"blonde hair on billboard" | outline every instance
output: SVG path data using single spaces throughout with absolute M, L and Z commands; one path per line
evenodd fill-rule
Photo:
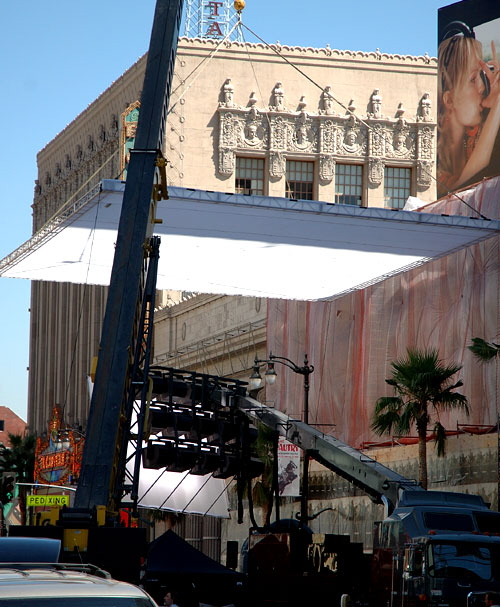
M 453 155 L 447 131 L 447 111 L 443 96 L 448 91 L 453 92 L 462 88 L 469 77 L 470 72 L 482 59 L 482 44 L 472 36 L 454 35 L 440 43 L 438 55 L 438 129 L 439 133 L 437 154 L 438 162 L 441 170 L 452 173 L 457 172 L 457 168 L 453 166 Z

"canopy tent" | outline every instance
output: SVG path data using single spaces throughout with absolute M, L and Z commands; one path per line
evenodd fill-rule
M 202 553 L 171 530 L 168 530 L 151 543 L 148 550 L 146 570 L 148 575 L 161 573 L 174 574 L 178 575 L 183 574 L 225 575 L 234 576 L 238 574 Z
M 306 300 L 330 299 L 374 283 L 492 236 L 500 231 L 500 222 L 457 216 L 448 216 L 331 204 L 315 201 L 294 200 L 272 197 L 235 195 L 173 187 L 169 187 L 169 199 L 158 203 L 155 233 L 162 238 L 157 288 L 208 293 Z M 28 241 L 0 262 L 0 276 L 35 280 L 109 285 L 117 229 L 125 183 L 105 179 L 99 188 L 82 200 L 68 205 Z
M 181 605 L 224 605 L 237 602 L 244 588 L 244 575 L 228 568 L 207 556 L 184 540 L 170 529 L 164 533 L 150 544 L 148 550 L 144 577 L 142 582 L 146 590 L 160 603 L 167 591 L 173 592 L 174 598 Z

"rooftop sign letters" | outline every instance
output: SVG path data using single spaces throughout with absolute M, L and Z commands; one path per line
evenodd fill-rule
M 208 14 L 208 18 L 209 22 L 206 34 L 207 37 L 222 37 L 223 35 L 221 24 L 221 17 L 223 17 L 220 13 L 220 8 L 225 4 L 221 1 L 210 0 L 205 4 Z

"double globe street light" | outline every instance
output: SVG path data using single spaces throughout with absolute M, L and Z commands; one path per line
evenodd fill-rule
M 261 365 L 266 364 L 265 381 L 267 385 L 273 385 L 277 377 L 275 367 L 276 362 L 290 369 L 295 373 L 303 376 L 304 380 L 304 398 L 303 421 L 305 424 L 309 424 L 309 392 L 310 384 L 309 377 L 314 370 L 314 366 L 309 364 L 307 354 L 305 354 L 303 367 L 298 365 L 288 358 L 274 355 L 270 352 L 268 359 L 261 359 L 255 358 L 253 370 L 248 382 L 250 391 L 259 390 L 262 386 L 263 382 L 260 372 Z M 303 459 L 303 474 L 302 483 L 301 506 L 299 518 L 300 523 L 305 526 L 309 520 L 308 513 L 308 490 L 309 454 L 304 450 Z

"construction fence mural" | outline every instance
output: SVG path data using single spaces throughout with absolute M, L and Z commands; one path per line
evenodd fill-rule
M 371 428 L 375 402 L 379 397 L 393 395 L 392 389 L 385 381 L 391 374 L 391 362 L 405 354 L 407 348 L 437 348 L 443 361 L 463 365 L 457 377 L 464 382 L 460 391 L 469 398 L 470 416 L 450 411 L 443 412 L 441 421 L 448 431 L 456 431 L 459 424 L 495 426 L 497 422 L 500 360 L 485 364 L 477 361 L 468 348 L 475 336 L 497 343 L 500 332 L 500 236 L 486 240 L 382 282 L 329 301 L 306 302 L 277 299 L 268 300 L 268 349 L 297 362 L 307 352 L 310 363 L 314 365 L 309 398 L 309 419 L 311 424 L 356 448 L 363 448 L 367 441 L 382 442 L 392 437 L 376 435 Z M 462 193 L 463 201 L 451 196 L 425 207 L 427 213 L 473 216 L 476 211 L 494 220 L 500 215 L 500 178 L 496 177 Z M 300 419 L 302 415 L 302 376 L 295 374 L 288 374 L 266 390 L 266 398 L 293 418 Z

